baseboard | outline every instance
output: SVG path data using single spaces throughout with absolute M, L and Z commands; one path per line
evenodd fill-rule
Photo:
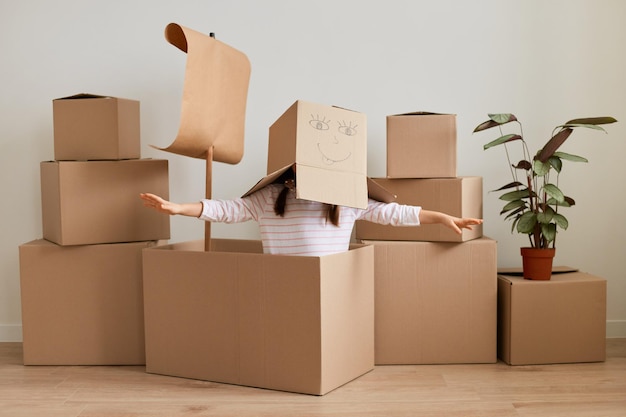
M 626 320 L 607 320 L 607 325 L 606 332 L 607 338 L 626 338 Z
M 20 342 L 23 340 L 22 333 L 22 324 L 0 324 L 0 342 Z
M 0 342 L 22 342 L 22 325 L 8 325 L 0 325 Z M 606 327 L 606 338 L 626 338 L 626 320 L 607 320 Z

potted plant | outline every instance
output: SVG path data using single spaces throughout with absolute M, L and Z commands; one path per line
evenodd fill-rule
M 575 205 L 574 199 L 566 195 L 559 187 L 559 177 L 563 168 L 563 161 L 578 162 L 589 162 L 583 157 L 557 151 L 576 128 L 588 128 L 606 132 L 600 125 L 615 123 L 616 119 L 609 117 L 596 117 L 575 119 L 554 128 L 550 139 L 535 153 L 530 152 L 528 144 L 523 136 L 522 123 L 512 114 L 489 114 L 489 119 L 476 127 L 474 133 L 497 127 L 500 135 L 494 140 L 484 145 L 484 150 L 501 145 L 505 147 L 505 154 L 513 181 L 493 191 L 501 192 L 500 198 L 505 204 L 500 214 L 505 216 L 505 220 L 512 221 L 511 233 L 516 232 L 528 235 L 530 246 L 521 249 L 524 278 L 549 280 L 551 276 L 552 264 L 555 252 L 555 244 L 558 229 L 567 229 L 569 224 L 561 209 Z M 502 126 L 509 123 L 516 123 L 518 133 L 504 134 Z M 521 159 L 512 161 L 513 157 L 510 148 L 519 144 Z M 542 269 L 533 269 L 533 259 L 537 260 Z

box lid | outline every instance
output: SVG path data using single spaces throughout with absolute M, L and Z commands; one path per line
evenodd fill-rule
M 365 184 L 367 192 L 367 196 L 372 199 L 388 203 L 395 201 L 396 195 L 388 191 L 384 187 L 367 177 Z M 241 197 L 245 197 L 271 184 L 275 181 L 285 172 L 297 164 L 290 164 L 264 177 L 260 180 L 248 191 Z M 296 188 L 296 194 L 297 198 L 315 201 L 326 202 L 321 200 L 326 198 L 320 195 L 324 192 L 318 189 L 322 187 L 315 187 L 310 184 L 306 187 L 301 186 Z M 302 178 L 317 181 L 316 172 L 309 173 L 305 166 L 298 169 L 298 183 Z M 355 188 L 356 192 L 360 192 L 360 182 L 355 184 Z M 365 201 L 364 206 L 359 208 L 367 208 L 367 201 Z M 350 204 L 338 204 L 342 205 L 351 206 Z M 354 200 L 354 196 L 348 198 Z M 360 180 L 356 177 L 355 181 Z M 331 204 L 337 204 L 339 203 L 328 203 Z M 341 196 L 337 196 L 339 199 Z
M 396 114 L 390 115 L 390 117 L 403 116 L 411 116 L 430 115 L 451 115 L 456 116 L 456 114 L 450 113 L 442 113 L 423 111 L 413 111 L 415 112 L 411 112 Z
M 109 96 L 105 96 L 88 93 L 80 93 L 72 95 L 55 99 L 52 101 L 61 100 L 65 100 L 84 99 L 98 99 L 109 98 L 113 99 L 116 97 Z

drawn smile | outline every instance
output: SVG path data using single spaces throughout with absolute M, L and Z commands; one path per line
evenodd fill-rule
M 319 151 L 322 157 L 322 161 L 327 165 L 333 165 L 333 164 L 345 161 L 351 157 L 351 152 L 347 151 L 347 155 L 345 150 L 337 149 L 337 146 L 330 146 L 326 151 L 322 148 L 322 144 L 318 142 L 317 145 Z

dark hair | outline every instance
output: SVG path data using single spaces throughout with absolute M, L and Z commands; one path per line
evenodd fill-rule
M 295 173 L 290 168 L 278 178 L 274 183 L 283 184 L 283 188 L 279 194 L 274 204 L 274 211 L 276 215 L 284 217 L 287 196 L 290 188 L 287 184 L 291 182 L 295 188 Z M 340 207 L 336 205 L 328 205 L 327 218 L 333 225 L 338 226 L 339 222 Z

